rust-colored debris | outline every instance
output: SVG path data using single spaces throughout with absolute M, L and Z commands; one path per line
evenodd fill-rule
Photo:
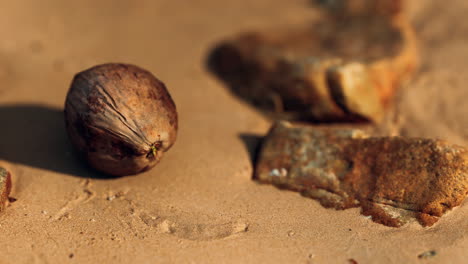
M 331 15 L 336 16 L 357 16 L 374 15 L 391 18 L 402 13 L 403 13 L 407 0 L 310 0 L 315 4 L 326 11 Z
M 11 177 L 9 172 L 5 169 L 1 167 L 0 168 L 0 211 L 3 211 L 5 207 L 9 195 L 11 190 Z
M 339 209 L 344 209 L 361 206 L 363 215 L 371 216 L 373 221 L 389 226 L 399 227 L 415 217 L 424 226 L 431 226 L 446 212 L 452 208 L 461 204 L 468 193 L 468 151 L 463 147 L 452 145 L 440 140 L 396 137 L 371 137 L 360 129 L 296 125 L 283 121 L 275 124 L 265 139 L 259 154 L 255 177 L 260 182 L 273 184 L 280 187 L 300 192 L 305 196 L 316 199 L 324 206 Z
M 321 21 L 299 28 L 276 29 L 269 32 L 259 32 L 245 33 L 218 46 L 211 55 L 210 66 L 217 75 L 228 83 L 236 94 L 276 117 L 281 117 L 293 120 L 349 121 L 363 120 L 380 121 L 386 109 L 390 106 L 398 87 L 410 78 L 416 69 L 417 61 L 417 53 L 416 42 L 413 30 L 407 19 L 401 12 L 399 1 L 378 1 L 388 5 L 377 4 L 373 1 L 356 0 L 343 2 L 352 4 L 328 8 Z M 344 1 L 331 1 L 338 4 Z

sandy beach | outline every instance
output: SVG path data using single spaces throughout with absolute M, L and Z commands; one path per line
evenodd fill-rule
M 397 229 L 380 225 L 361 215 L 358 208 L 339 211 L 322 207 L 317 201 L 305 198 L 297 193 L 259 184 L 252 180 L 253 168 L 252 157 L 259 140 L 269 129 L 272 121 L 231 93 L 227 86 L 209 71 L 206 64 L 207 56 L 219 41 L 244 31 L 303 24 L 317 18 L 318 11 L 306 0 L 283 1 L 277 0 L 235 1 L 200 0 L 196 1 L 159 0 L 126 1 L 122 0 L 45 1 L 19 0 L 0 3 L 0 159 L 0 165 L 11 172 L 13 183 L 12 197 L 16 199 L 0 215 L 0 263 L 354 263 L 445 263 L 465 263 L 468 258 L 468 201 L 445 215 L 433 227 L 425 228 L 414 222 Z M 63 113 L 65 97 L 74 74 L 98 63 L 119 62 L 136 64 L 151 71 L 167 85 L 179 113 L 179 130 L 177 142 L 154 169 L 139 175 L 119 178 L 104 178 L 76 157 L 66 134 Z M 468 88 L 468 23 L 464 22 L 468 5 L 465 0 L 441 1 L 418 0 L 409 2 L 408 11 L 420 41 L 421 63 L 419 73 L 399 93 L 391 133 L 415 137 L 439 138 L 468 147 Z M 433 250 L 436 256 L 420 259 L 419 255 Z

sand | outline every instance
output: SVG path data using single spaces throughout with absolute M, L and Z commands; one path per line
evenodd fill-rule
M 13 183 L 12 197 L 16 198 L 0 216 L 0 263 L 328 263 L 349 263 L 350 258 L 360 263 L 465 263 L 468 255 L 468 202 L 448 213 L 434 227 L 424 228 L 415 222 L 398 229 L 379 225 L 360 215 L 358 209 L 339 211 L 324 208 L 316 201 L 252 181 L 252 153 L 259 139 L 268 129 L 271 122 L 254 109 L 231 94 L 225 85 L 208 71 L 205 64 L 206 56 L 219 40 L 241 31 L 304 23 L 315 18 L 317 13 L 306 0 L 296 1 L 264 0 L 248 1 L 224 0 L 176 1 L 172 0 L 140 1 L 107 0 L 103 1 L 17 0 L 2 3 L 0 10 L 0 148 L 0 164 L 11 171 Z M 151 71 L 166 83 L 177 105 L 180 117 L 180 128 L 177 142 L 156 168 L 141 175 L 105 180 L 75 157 L 65 131 L 62 111 L 66 93 L 74 73 L 103 62 L 123 62 L 136 64 Z M 401 92 L 393 131 L 404 135 L 442 138 L 461 145 L 468 145 L 467 71 L 468 23 L 464 22 L 468 5 L 464 0 L 452 0 L 449 5 L 440 1 L 411 1 L 410 14 L 421 41 L 422 63 L 418 77 Z M 419 260 L 418 255 L 431 250 L 437 251 L 435 256 Z

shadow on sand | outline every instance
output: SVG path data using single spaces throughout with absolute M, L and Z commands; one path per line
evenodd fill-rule
M 77 157 L 73 147 L 69 141 L 65 128 L 63 110 L 41 105 L 27 105 L 6 105 L 0 106 L 0 159 L 33 167 L 40 168 L 79 177 L 88 178 L 110 179 L 113 178 L 97 172 L 88 166 L 85 162 Z

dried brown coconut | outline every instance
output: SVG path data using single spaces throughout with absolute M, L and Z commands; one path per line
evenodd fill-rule
M 92 167 L 107 174 L 118 176 L 136 174 L 150 169 L 155 166 L 172 146 L 176 139 L 178 124 L 177 110 L 174 103 L 164 84 L 148 71 L 134 65 L 111 63 L 96 66 L 79 73 L 74 78 L 67 96 L 65 104 L 65 117 L 67 130 L 71 141 L 80 153 Z
M 300 192 L 305 196 L 316 199 L 324 206 L 339 209 L 344 209 L 361 206 L 363 215 L 371 216 L 373 221 L 389 226 L 398 227 L 413 219 L 418 219 L 423 226 L 431 226 L 445 213 L 454 207 L 460 205 L 468 193 L 468 151 L 464 148 L 440 140 L 396 137 L 371 137 L 360 129 L 297 125 L 282 121 L 275 124 L 266 137 L 260 151 L 256 168 L 255 178 L 262 183 L 269 183 L 283 188 Z
M 211 66 L 213 71 L 230 85 L 235 93 L 262 109 L 273 116 L 296 120 L 343 121 L 381 121 L 386 110 L 390 107 L 397 89 L 410 78 L 417 68 L 417 54 L 416 39 L 412 28 L 395 0 L 387 5 L 389 1 L 355 1 L 333 1 L 335 5 L 327 9 L 323 19 L 313 24 L 298 28 L 246 33 L 224 42 L 215 49 L 211 56 Z M 337 8 L 336 3 L 343 4 Z M 380 2 L 384 4 L 374 4 Z

